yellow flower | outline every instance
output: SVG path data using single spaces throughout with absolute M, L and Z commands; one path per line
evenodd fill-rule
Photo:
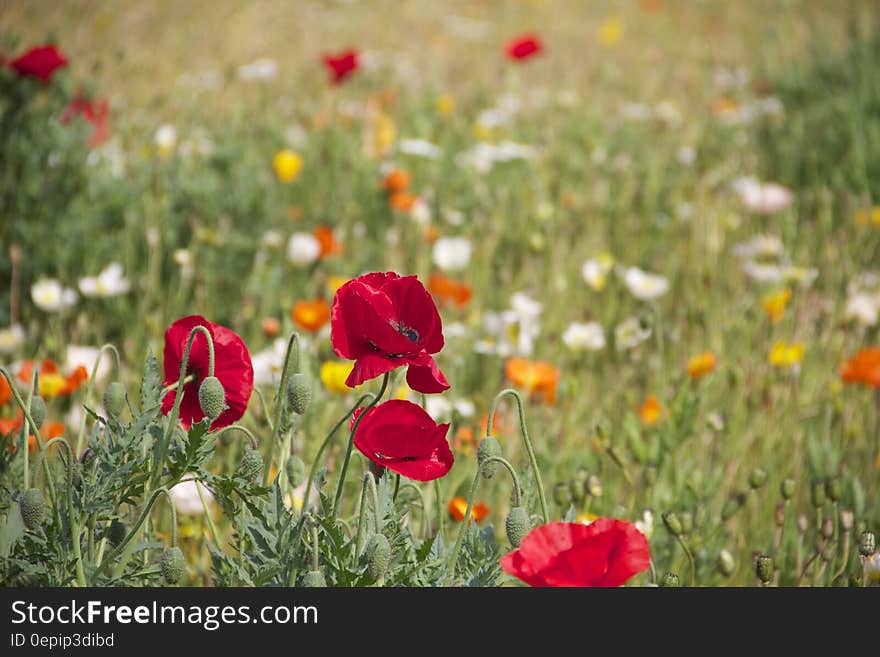
M 597 35 L 598 40 L 601 45 L 608 47 L 613 46 L 619 42 L 622 36 L 624 26 L 622 20 L 618 17 L 610 17 L 603 22 L 600 26 Z
M 39 375 L 39 392 L 41 396 L 49 398 L 60 395 L 65 389 L 67 385 L 66 379 L 58 373 L 49 373 Z
M 350 279 L 343 276 L 330 276 L 327 280 L 326 284 L 327 288 L 330 293 L 335 295 L 336 291 Z
M 295 181 L 299 174 L 303 166 L 303 159 L 299 154 L 293 151 L 285 149 L 278 152 L 273 159 L 273 168 L 278 179 L 283 182 L 288 183 Z
M 707 351 L 690 358 L 688 362 L 687 369 L 689 376 L 693 379 L 697 379 L 710 373 L 714 370 L 717 362 L 716 356 L 710 351 Z
M 866 225 L 870 224 L 876 227 L 880 227 L 880 206 L 873 206 L 870 210 L 862 208 L 856 210 L 855 214 L 856 222 L 860 225 Z
M 661 418 L 666 414 L 666 410 L 657 397 L 652 394 L 647 397 L 639 410 L 639 414 L 642 421 L 646 426 L 652 426 L 658 423 Z
M 495 141 L 497 136 L 495 130 L 490 126 L 488 126 L 478 120 L 473 127 L 473 133 L 476 140 L 486 142 L 490 142 Z
M 449 94 L 443 94 L 437 98 L 436 105 L 436 112 L 442 116 L 447 116 L 453 113 L 455 109 L 455 98 Z
M 805 350 L 803 344 L 799 343 L 792 343 L 788 344 L 780 340 L 774 344 L 768 356 L 768 360 L 770 364 L 776 367 L 789 367 L 794 368 L 798 366 L 803 359 Z
M 398 400 L 407 400 L 409 396 L 409 387 L 402 385 L 395 389 L 393 393 L 392 398 Z
M 581 524 L 588 525 L 597 519 L 597 515 L 593 513 L 580 513 L 576 518 L 576 522 Z
M 353 369 L 353 363 L 344 361 L 325 361 L 320 368 L 320 378 L 322 383 L 329 391 L 341 394 L 347 394 L 351 389 L 345 383 L 346 379 Z
M 762 301 L 762 306 L 769 317 L 771 322 L 775 324 L 779 322 L 783 319 L 786 307 L 792 296 L 792 292 L 790 288 L 786 288 L 781 290 L 769 293 L 765 295 Z

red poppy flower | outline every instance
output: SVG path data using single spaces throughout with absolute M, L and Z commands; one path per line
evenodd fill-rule
M 524 60 L 538 54 L 543 51 L 543 44 L 537 35 L 531 34 L 526 34 L 513 39 L 507 44 L 505 52 L 508 58 L 514 60 Z
M 89 147 L 95 147 L 106 141 L 109 136 L 108 120 L 109 108 L 106 100 L 89 100 L 80 96 L 71 101 L 65 109 L 61 117 L 62 123 L 68 124 L 78 115 L 92 126 L 92 132 L 88 143 Z
M 419 481 L 430 481 L 444 476 L 452 467 L 454 458 L 446 439 L 449 424 L 436 424 L 429 414 L 418 405 L 408 401 L 395 399 L 383 403 L 368 410 L 358 426 L 354 438 L 354 445 L 373 462 L 408 478 Z M 360 414 L 360 410 L 353 416 L 352 425 Z
M 45 83 L 49 81 L 55 70 L 68 64 L 68 60 L 54 46 L 48 45 L 33 48 L 12 61 L 10 65 L 21 76 L 31 76 L 36 77 Z
M 414 390 L 425 393 L 438 393 L 449 388 L 448 382 L 431 355 L 440 351 L 444 344 L 441 321 L 431 296 L 415 276 L 402 277 L 392 272 L 367 274 L 349 281 L 339 288 L 335 295 L 331 312 L 331 341 L 337 356 L 355 361 L 355 365 L 346 381 L 346 386 L 353 387 L 403 365 L 408 365 L 407 384 Z
M 871 387 L 880 388 L 880 348 L 876 347 L 864 348 L 840 367 L 840 374 L 843 380 L 848 383 L 861 383 Z
M 337 54 L 328 54 L 323 57 L 323 64 L 331 71 L 331 84 L 338 84 L 342 82 L 358 68 L 358 53 L 354 50 L 347 50 Z
M 243 416 L 253 389 L 253 369 L 249 351 L 240 337 L 229 329 L 210 322 L 201 316 L 193 315 L 178 320 L 167 329 L 165 335 L 164 368 L 166 386 L 177 383 L 183 354 L 190 331 L 196 326 L 204 326 L 212 337 L 215 354 L 215 375 L 221 382 L 225 391 L 227 409 L 213 423 L 210 430 L 215 430 L 232 424 Z M 200 331 L 195 337 L 190 351 L 187 372 L 195 378 L 185 385 L 179 418 L 185 428 L 204 419 L 198 398 L 198 391 L 202 381 L 208 376 L 209 354 L 206 338 Z M 162 412 L 167 415 L 171 411 L 177 391 L 170 391 L 163 399 Z
M 501 558 L 500 563 L 505 572 L 518 578 L 531 586 L 542 587 L 618 587 L 634 576 L 650 567 L 650 554 L 647 539 L 633 524 L 615 519 L 599 518 L 590 524 L 555 522 L 537 527 L 528 533 L 518 549 Z

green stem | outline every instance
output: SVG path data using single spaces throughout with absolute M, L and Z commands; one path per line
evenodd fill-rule
M 543 484 L 538 467 L 532 443 L 526 427 L 523 401 L 519 392 L 512 388 L 508 388 L 498 393 L 492 403 L 487 422 L 487 435 L 491 437 L 495 414 L 500 400 L 506 395 L 512 396 L 516 401 L 518 410 L 521 432 L 527 451 L 538 491 L 544 525 L 550 522 Z
M 219 537 L 218 532 L 212 517 L 201 487 L 198 480 L 193 480 L 195 484 L 197 492 L 199 496 L 210 531 L 215 544 L 219 550 L 222 550 L 222 543 Z
M 228 431 L 232 431 L 236 430 L 244 434 L 251 448 L 255 450 L 259 449 L 259 443 L 251 431 L 242 425 L 234 424 L 225 427 L 215 434 L 218 440 L 222 435 Z
M 424 496 L 421 490 L 412 482 L 405 482 L 400 486 L 400 490 L 410 489 L 416 492 L 421 506 L 422 514 L 422 520 L 420 528 L 420 533 L 424 538 L 427 532 L 426 530 L 430 520 L 427 518 L 428 510 Z
M 88 404 L 94 388 L 94 383 L 101 360 L 105 351 L 110 351 L 114 354 L 116 367 L 117 377 L 121 377 L 121 361 L 119 353 L 117 349 L 114 345 L 107 343 L 102 346 L 99 350 L 89 378 L 86 386 L 85 397 L 85 403 Z M 77 435 L 75 454 L 81 453 L 85 432 L 87 414 L 83 412 Z
M 687 557 L 689 562 L 691 575 L 691 579 L 690 586 L 695 587 L 696 575 L 695 562 L 692 554 L 690 550 L 685 542 L 680 535 L 676 537 Z
M 313 522 L 311 526 L 311 531 L 313 547 L 312 561 L 313 571 L 319 571 L 319 551 L 318 530 L 318 526 L 317 522 Z
M 175 391 L 180 387 L 188 384 L 195 380 L 195 375 L 189 374 L 182 381 L 177 381 L 163 388 L 160 394 L 160 399 L 170 392 Z
M 257 396 L 259 398 L 262 410 L 270 429 L 270 433 L 274 435 L 275 429 L 274 425 L 272 422 L 263 392 L 261 391 L 259 387 L 254 387 L 254 392 Z
M 450 581 L 454 580 L 455 568 L 464 534 L 471 521 L 471 515 L 473 506 L 473 502 L 481 475 L 481 468 L 478 466 L 474 476 L 468 497 L 466 509 L 462 520 L 459 527 L 454 546 L 447 563 L 447 568 L 448 576 Z
M 29 458 L 28 423 L 23 421 L 20 436 L 20 441 L 23 458 L 23 490 L 29 489 L 29 481 L 30 469 Z M 28 389 L 27 404 L 27 408 L 30 409 L 37 383 L 37 366 L 35 361 L 32 368 L 30 385 Z M 35 432 L 35 441 L 40 443 L 40 435 L 38 431 Z
M 80 537 L 79 519 L 74 515 L 73 494 L 73 464 L 75 459 L 73 450 L 67 440 L 61 437 L 57 437 L 47 442 L 45 447 L 46 449 L 55 444 L 62 444 L 66 447 L 68 455 L 67 472 L 67 479 L 68 487 L 67 502 L 68 522 L 70 527 L 73 551 L 76 561 L 76 569 L 78 586 L 83 587 L 87 586 L 84 573 Z
M 264 486 L 268 481 L 269 471 L 277 445 L 278 432 L 280 428 L 281 417 L 283 406 L 283 402 L 290 374 L 290 369 L 291 353 L 295 351 L 295 369 L 299 369 L 299 347 L 298 334 L 294 332 L 290 335 L 283 363 L 280 384 L 275 396 L 274 403 L 274 418 L 272 424 L 273 429 L 272 436 L 272 443 L 269 450 L 270 457 L 269 462 L 270 467 L 264 468 Z M 279 474 L 282 474 L 283 469 L 280 457 L 279 460 Z
M 359 415 L 351 429 L 348 443 L 340 473 L 335 494 L 333 506 L 331 512 L 331 517 L 335 517 L 338 509 L 346 474 L 351 456 L 355 434 L 360 423 L 367 414 L 369 410 L 377 404 L 385 392 L 389 381 L 389 374 L 387 371 L 383 377 L 382 384 L 379 391 L 366 407 L 364 407 L 363 412 Z
M 200 325 L 192 328 L 189 334 L 181 361 L 179 378 L 173 405 L 169 415 L 155 464 L 155 468 L 150 481 L 151 489 L 157 485 L 161 477 L 163 464 L 167 455 L 172 433 L 178 422 L 180 408 L 183 397 L 188 364 L 191 348 L 197 333 L 203 333 L 207 341 L 209 353 L 209 364 L 207 376 L 210 377 L 214 376 L 214 367 L 215 363 L 213 339 L 208 329 Z
M 501 456 L 491 456 L 484 459 L 482 468 L 488 463 L 499 463 L 505 467 L 513 480 L 514 490 L 514 506 L 521 506 L 521 487 L 518 475 L 516 473 L 514 468 L 511 463 Z
M 366 504 L 368 480 L 371 480 L 373 476 L 370 472 L 364 474 L 359 505 L 358 524 L 355 545 L 356 545 L 355 560 L 359 559 L 363 548 L 363 530 L 365 522 L 366 510 Z
M 439 478 L 434 480 L 434 503 L 436 508 L 437 520 L 437 532 L 442 538 L 443 528 L 443 507 L 440 487 Z
M 374 512 L 375 532 L 378 534 L 382 533 L 382 525 L 379 510 L 379 502 L 377 489 L 375 479 L 372 474 L 368 472 L 365 476 L 368 480 L 368 488 L 372 499 Z

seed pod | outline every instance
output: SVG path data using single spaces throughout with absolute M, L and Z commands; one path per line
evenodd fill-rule
M 19 502 L 20 511 L 22 519 L 26 528 L 30 530 L 35 530 L 39 529 L 45 519 L 46 511 L 45 499 L 41 490 L 36 488 L 30 488 L 22 493 Z
M 37 429 L 41 428 L 47 416 L 47 408 L 45 400 L 39 395 L 34 395 L 31 400 L 29 409 L 31 417 L 36 425 Z
M 780 490 L 782 497 L 786 500 L 791 500 L 795 492 L 796 487 L 796 483 L 793 479 L 787 478 L 781 482 L 780 486 Z
M 590 475 L 588 478 L 586 488 L 591 497 L 602 497 L 603 491 L 601 481 L 597 475 Z
M 589 476 L 587 471 L 583 468 L 578 468 L 569 485 L 572 500 L 577 503 L 583 502 L 586 496 L 586 484 Z
M 127 535 L 127 526 L 121 521 L 117 519 L 112 521 L 107 530 L 107 537 L 112 546 L 116 547 L 116 546 L 120 545 Z
M 317 588 L 322 587 L 326 587 L 327 585 L 324 575 L 322 571 L 309 571 L 304 575 L 302 582 L 303 587 Z
M 756 468 L 749 474 L 749 485 L 753 490 L 757 490 L 764 486 L 768 476 L 766 471 L 761 468 Z
M 171 585 L 176 584 L 184 574 L 185 566 L 184 554 L 177 546 L 164 549 L 160 558 L 160 567 L 162 575 L 166 583 Z
M 720 553 L 716 564 L 716 568 L 721 575 L 728 577 L 732 575 L 735 569 L 735 561 L 731 553 L 724 548 Z
M 237 476 L 249 482 L 255 482 L 263 472 L 263 460 L 262 455 L 259 450 L 253 449 L 249 446 L 246 446 L 243 453 L 237 472 Z
M 117 417 L 121 415 L 125 408 L 126 396 L 126 391 L 124 386 L 119 381 L 115 381 L 109 384 L 103 395 L 103 403 L 104 407 L 111 416 Z
M 306 477 L 305 465 L 301 458 L 296 455 L 292 455 L 289 459 L 286 466 L 286 471 L 289 483 L 294 488 L 299 486 L 305 481 Z
M 681 521 L 677 514 L 673 511 L 667 511 L 662 514 L 663 521 L 667 529 L 672 535 L 677 537 L 682 535 L 683 529 Z
M 834 522 L 831 516 L 824 516 L 821 525 L 820 529 L 821 533 L 824 538 L 829 540 L 833 537 L 834 533 Z
M 876 541 L 874 533 L 870 532 L 864 532 L 860 535 L 859 544 L 859 552 L 861 556 L 868 557 L 874 554 L 876 547 Z
M 814 481 L 811 486 L 811 497 L 813 505 L 817 507 L 820 507 L 824 505 L 826 501 L 826 489 L 824 483 L 820 481 Z
M 498 468 L 498 463 L 493 461 L 486 464 L 486 460 L 491 457 L 501 456 L 502 450 L 499 442 L 492 436 L 486 436 L 480 441 L 477 452 L 477 458 L 482 476 L 486 479 L 490 479 L 494 477 Z
M 755 566 L 756 570 L 756 574 L 762 583 L 767 584 L 772 580 L 774 571 L 774 562 L 771 556 L 765 555 L 759 555 L 756 560 Z
M 531 524 L 528 512 L 521 506 L 511 508 L 505 521 L 505 526 L 506 534 L 510 543 L 514 548 L 519 547 L 524 537 L 531 529 Z
M 288 406 L 292 411 L 300 415 L 304 414 L 310 404 L 312 397 L 312 389 L 310 381 L 307 375 L 302 373 L 294 373 L 288 382 L 286 393 Z
M 365 554 L 367 561 L 367 571 L 372 579 L 378 580 L 384 576 L 388 567 L 391 555 L 391 547 L 387 538 L 382 534 L 373 534 L 367 544 Z
M 680 580 L 679 576 L 675 572 L 667 571 L 664 575 L 661 580 L 660 587 L 680 587 Z
M 216 377 L 206 377 L 202 382 L 199 388 L 198 396 L 201 409 L 206 418 L 213 422 L 221 415 L 226 408 L 225 399 L 225 391 L 220 380 Z
M 728 498 L 722 509 L 721 515 L 722 521 L 726 521 L 733 517 L 736 514 L 746 501 L 746 495 L 743 493 L 737 493 Z
M 833 477 L 826 482 L 825 489 L 828 498 L 833 502 L 837 502 L 842 496 L 842 483 L 839 477 Z
M 808 528 L 808 520 L 806 514 L 800 514 L 797 518 L 797 528 L 798 532 L 802 534 L 805 533 Z
M 852 510 L 846 509 L 842 509 L 839 514 L 840 522 L 842 528 L 844 532 L 851 532 L 853 528 L 854 524 L 854 515 Z
M 564 507 L 570 503 L 570 491 L 568 485 L 564 482 L 559 482 L 554 486 L 553 493 L 553 498 L 557 505 Z

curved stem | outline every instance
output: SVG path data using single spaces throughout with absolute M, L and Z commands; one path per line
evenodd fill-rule
M 331 512 L 331 516 L 335 517 L 338 509 L 346 474 L 352 451 L 354 438 L 355 434 L 360 423 L 366 415 L 369 410 L 377 404 L 387 389 L 389 380 L 389 374 L 387 371 L 383 377 L 382 384 L 379 391 L 366 407 L 364 407 L 363 412 L 359 415 L 351 429 L 348 444 L 341 469 Z
M 514 506 L 521 506 L 521 486 L 519 480 L 519 478 L 510 462 L 500 456 L 491 456 L 484 459 L 484 464 L 494 462 L 502 464 L 508 471 L 513 481 L 514 487 Z
M 312 561 L 313 571 L 319 571 L 319 551 L 318 530 L 318 526 L 317 522 L 313 522 L 311 526 L 311 531 L 313 547 Z
M 183 397 L 188 364 L 191 348 L 197 333 L 203 333 L 207 341 L 209 352 L 209 365 L 207 377 L 214 376 L 214 348 L 212 336 L 206 327 L 200 325 L 192 328 L 190 332 L 186 343 L 181 361 L 178 384 L 173 405 L 169 415 L 155 464 L 155 468 L 150 481 L 151 487 L 155 486 L 161 477 L 163 464 L 166 457 L 172 433 L 178 422 L 180 408 Z
M 269 464 L 270 466 L 275 452 L 278 435 L 280 428 L 281 417 L 283 406 L 283 401 L 287 386 L 290 374 L 290 369 L 291 353 L 295 353 L 295 364 L 294 369 L 298 370 L 299 366 L 299 345 L 298 334 L 294 332 L 290 335 L 287 346 L 282 368 L 280 384 L 275 396 L 274 403 L 274 418 L 272 424 L 272 443 L 269 450 Z M 269 467 L 264 468 L 264 486 L 268 481 L 269 471 Z M 283 471 L 282 464 L 282 457 L 279 456 L 279 474 Z
M 499 403 L 503 396 L 508 395 L 512 396 L 516 401 L 518 409 L 521 433 L 529 456 L 530 464 L 538 490 L 539 498 L 544 524 L 548 524 L 550 522 L 543 484 L 538 468 L 533 446 L 526 427 L 523 401 L 519 392 L 512 388 L 508 388 L 498 393 L 494 399 L 491 406 L 487 422 L 487 435 L 491 436 L 495 414 Z
M 275 428 L 269 413 L 268 407 L 266 403 L 265 397 L 263 393 L 258 386 L 255 386 L 253 391 L 257 396 L 259 398 L 262 410 L 266 420 L 269 425 L 270 433 L 274 434 Z
M 447 568 L 448 576 L 450 581 L 454 580 L 455 568 L 464 534 L 471 521 L 471 517 L 474 499 L 481 475 L 480 467 L 478 465 L 468 496 L 466 509 L 462 520 L 459 527 L 454 546 L 447 563 Z
M 259 449 L 259 443 L 252 432 L 242 425 L 237 424 L 233 424 L 225 427 L 215 434 L 218 440 L 225 432 L 236 430 L 244 434 L 251 448 L 255 450 Z
M 217 529 L 214 522 L 209 508 L 203 494 L 202 488 L 198 480 L 193 480 L 195 484 L 198 495 L 203 508 L 206 519 L 213 539 L 218 550 L 222 550 L 222 543 L 219 537 Z
M 681 536 L 680 535 L 676 537 L 678 541 L 685 553 L 688 559 L 690 567 L 691 575 L 691 581 L 690 586 L 695 588 L 695 576 L 696 572 L 695 567 L 695 562 L 692 554 L 690 550 Z
M 426 528 L 429 524 L 427 514 L 428 514 L 428 510 L 424 496 L 421 490 L 412 482 L 405 482 L 400 486 L 400 490 L 410 489 L 416 492 L 421 505 L 422 515 L 421 533 L 424 537 L 426 533 Z
M 67 467 L 67 482 L 68 486 L 67 497 L 67 503 L 68 521 L 70 529 L 74 556 L 76 560 L 76 565 L 77 581 L 79 586 L 83 587 L 87 586 L 83 568 L 83 564 L 80 537 L 79 519 L 74 517 L 73 492 L 73 464 L 75 460 L 74 453 L 70 445 L 66 439 L 62 437 L 57 437 L 47 442 L 46 449 L 55 444 L 63 444 L 67 449 L 68 460 Z
M 23 458 L 23 490 L 29 489 L 29 481 L 30 471 L 29 456 L 28 423 L 23 422 L 20 434 L 21 446 Z M 32 368 L 30 384 L 28 388 L 27 403 L 28 410 L 30 409 L 37 384 L 37 367 L 35 362 Z M 35 441 L 40 443 L 40 435 L 38 431 L 35 431 Z
M 121 361 L 119 353 L 117 349 L 113 344 L 108 343 L 103 345 L 99 350 L 94 363 L 86 386 L 85 397 L 85 403 L 89 402 L 94 388 L 94 384 L 98 369 L 105 351 L 110 351 L 114 354 L 117 376 L 121 377 Z M 84 438 L 87 415 L 86 413 L 82 413 L 80 424 L 77 435 L 75 453 L 80 455 Z

